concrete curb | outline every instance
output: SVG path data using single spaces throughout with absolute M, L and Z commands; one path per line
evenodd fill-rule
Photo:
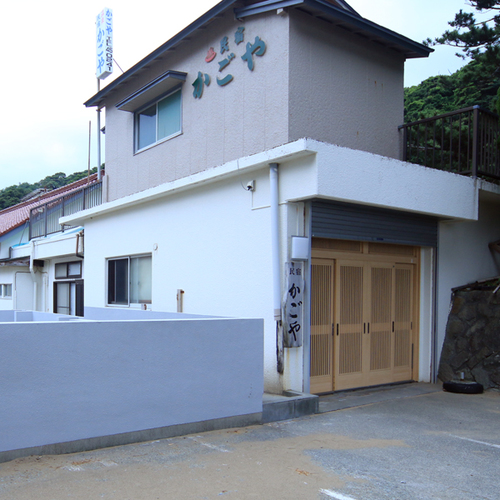
M 266 423 L 296 418 L 307 415 L 318 413 L 319 401 L 319 397 L 315 395 L 291 391 L 284 391 L 282 395 L 264 394 L 263 399 L 262 423 Z

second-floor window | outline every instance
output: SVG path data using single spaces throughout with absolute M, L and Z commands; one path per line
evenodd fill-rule
M 180 89 L 163 98 L 151 105 L 135 114 L 135 150 L 138 151 L 159 142 L 180 134 L 181 130 L 181 91 Z

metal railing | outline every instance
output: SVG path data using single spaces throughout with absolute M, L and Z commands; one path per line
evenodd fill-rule
M 79 211 L 91 208 L 102 203 L 102 182 L 95 182 L 80 189 L 38 206 L 30 210 L 29 233 L 30 240 L 34 238 L 54 233 L 63 231 L 74 226 L 60 226 L 59 221 L 60 217 L 70 215 Z
M 400 126 L 404 133 L 403 160 L 433 168 L 478 177 L 500 179 L 500 131 L 498 115 L 482 109 L 477 106 L 473 106 L 433 117 L 405 124 Z

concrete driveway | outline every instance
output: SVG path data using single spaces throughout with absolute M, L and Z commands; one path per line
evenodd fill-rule
M 462 395 L 442 392 L 439 386 L 414 385 L 392 390 L 370 391 L 355 396 L 350 392 L 335 398 L 349 400 L 349 408 L 328 411 L 324 409 L 335 396 L 324 398 L 320 405 L 326 413 L 247 428 L 231 429 L 69 455 L 31 457 L 0 464 L 0 498 L 29 500 L 62 499 L 281 499 L 394 500 L 435 499 L 463 500 L 500 498 L 500 392 L 490 392 L 480 395 Z M 427 387 L 424 391 L 413 389 Z

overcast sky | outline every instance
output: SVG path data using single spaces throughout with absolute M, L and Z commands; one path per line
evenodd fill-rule
M 21 2 L 5 1 L 0 8 L 1 16 L 4 21 L 0 33 L 0 43 L 3 68 L 0 87 L 4 96 L 0 129 L 0 189 L 22 182 L 32 183 L 57 172 L 71 173 L 87 169 L 89 120 L 92 122 L 92 140 L 91 167 L 97 164 L 95 142 L 96 113 L 94 109 L 87 109 L 81 104 L 96 92 L 95 65 L 95 17 L 105 7 L 112 8 L 114 21 L 114 57 L 124 72 L 218 2 L 211 0 L 185 0 L 179 3 L 154 0 L 89 0 L 74 2 L 63 0 L 30 0 Z M 439 36 L 448 27 L 447 23 L 460 8 L 471 10 L 465 0 L 348 0 L 349 4 L 362 16 L 419 42 L 429 37 Z M 415 85 L 430 76 L 452 73 L 465 63 L 455 56 L 456 50 L 449 47 L 438 47 L 428 59 L 410 60 L 406 63 L 405 86 Z M 104 86 L 121 73 L 115 66 L 115 74 L 104 81 Z

